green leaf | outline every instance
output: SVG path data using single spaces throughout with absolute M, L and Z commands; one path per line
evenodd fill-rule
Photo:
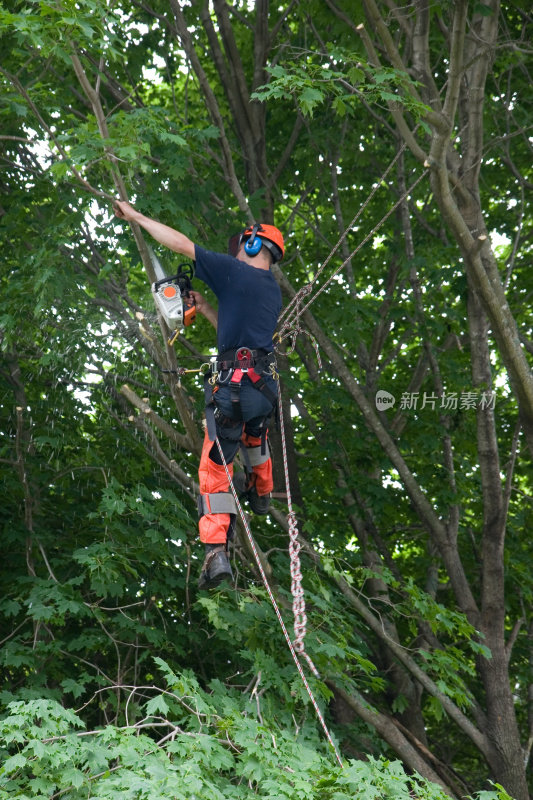
M 62 784 L 67 786 L 71 786 L 75 788 L 79 788 L 85 784 L 86 780 L 84 773 L 80 770 L 73 767 L 66 770 L 62 773 Z
M 15 755 L 8 758 L 0 768 L 0 774 L 10 775 L 26 765 L 28 760 L 23 754 L 19 753 Z
M 164 716 L 168 715 L 169 710 L 169 706 L 165 699 L 164 695 L 157 695 L 149 700 L 146 704 L 146 712 L 148 716 L 156 715 L 160 713 Z
M 324 101 L 324 94 L 316 88 L 306 87 L 299 96 L 299 103 L 305 115 L 312 116 L 313 111 L 316 106 Z

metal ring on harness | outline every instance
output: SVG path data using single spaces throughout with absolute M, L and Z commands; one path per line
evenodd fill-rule
M 216 373 L 216 380 L 220 385 L 224 385 L 230 381 L 233 374 L 233 370 L 228 368 L 226 377 L 223 377 L 224 373 L 224 371 L 219 371 L 221 372 Z

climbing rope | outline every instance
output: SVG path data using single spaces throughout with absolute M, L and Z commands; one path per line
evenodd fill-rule
M 374 235 L 389 217 L 401 204 L 425 176 L 428 170 L 426 169 L 413 183 L 392 207 L 383 217 L 370 232 L 357 246 L 348 257 L 331 275 L 324 284 L 320 287 L 316 293 L 300 310 L 300 315 L 304 313 L 309 307 L 327 287 L 335 277 L 357 253 Z
M 300 302 L 301 298 L 312 291 L 312 288 L 329 262 L 361 215 L 369 204 L 378 190 L 385 180 L 407 145 L 404 144 L 374 186 L 371 192 L 356 213 L 352 220 L 346 228 L 333 248 L 323 263 L 319 268 L 313 280 L 300 289 L 293 299 L 280 315 L 279 322 L 282 322 L 285 317 L 291 309 L 292 305 Z M 385 217 L 380 224 L 384 221 Z
M 300 647 L 300 643 L 293 644 L 284 622 L 278 605 L 271 589 L 251 532 L 236 491 L 223 452 L 218 436 L 216 442 L 222 463 L 224 467 L 231 491 L 235 500 L 251 548 L 264 585 L 272 604 L 293 659 L 327 739 L 333 749 L 337 760 L 341 767 L 344 766 L 314 695 L 305 675 L 302 665 L 298 657 L 296 648 Z M 303 651 L 316 674 L 319 675 L 307 654 Z M 305 621 L 305 606 L 303 620 Z M 304 640 L 300 638 L 297 642 Z
M 280 317 L 281 327 L 276 337 L 279 342 L 288 337 L 292 338 L 291 352 L 294 348 L 294 342 L 298 333 L 302 332 L 299 322 L 301 316 L 344 268 L 346 265 L 375 234 L 385 222 L 404 201 L 428 172 L 427 167 L 372 229 L 310 299 L 302 306 L 304 298 L 311 294 L 314 286 L 323 271 L 342 242 L 378 189 L 383 183 L 388 173 L 403 152 L 405 144 L 399 151 L 370 194 L 356 214 L 324 262 L 319 268 L 314 278 L 297 292 Z
M 300 289 L 280 317 L 280 321 L 292 313 L 276 335 L 276 341 L 280 343 L 284 338 L 291 337 L 291 344 L 286 353 L 294 352 L 297 336 L 304 332 L 311 340 L 316 352 L 319 369 L 321 365 L 318 343 L 313 335 L 300 326 L 300 317 L 326 288 L 348 262 L 372 237 L 388 218 L 413 190 L 429 170 L 425 170 L 374 227 L 345 260 L 311 298 L 302 306 L 304 299 L 311 294 L 314 285 L 350 230 L 361 215 L 405 149 L 405 143 L 393 159 L 328 256 L 317 272 L 313 280 Z M 304 642 L 307 621 L 299 555 L 301 546 L 298 537 L 296 516 L 293 510 L 290 489 L 282 404 L 280 398 L 279 403 L 279 416 L 288 507 L 288 520 L 290 544 L 289 551 L 291 562 L 291 591 L 293 598 L 294 630 L 295 634 L 294 646 L 297 651 L 306 658 L 312 671 L 318 676 L 317 670 L 305 650 Z
M 305 638 L 307 630 L 307 621 L 304 591 L 302 584 L 303 579 L 299 554 L 301 549 L 296 515 L 293 508 L 290 488 L 286 440 L 281 397 L 279 403 L 279 416 L 288 510 L 289 547 L 294 637 L 292 641 L 269 583 L 249 526 L 241 505 L 218 437 L 216 441 L 222 464 L 260 574 L 301 679 L 306 689 L 319 721 L 341 767 L 343 763 L 304 672 L 299 656 L 304 657 L 314 675 L 319 678 L 319 673 L 305 649 Z M 300 317 L 327 287 L 335 277 L 372 237 L 425 176 L 428 170 L 423 172 L 316 292 L 303 305 L 305 298 L 312 294 L 313 288 L 327 265 L 384 181 L 405 148 L 404 144 L 383 174 L 315 275 L 313 279 L 299 290 L 280 316 L 281 327 L 275 338 L 279 344 L 289 336 L 292 340 L 288 353 L 295 349 L 297 336 L 301 333 L 308 335 L 315 349 L 319 366 L 320 360 L 318 344 L 314 336 L 300 326 Z M 205 364 L 198 370 L 176 370 L 180 375 L 186 372 L 201 371 Z
M 309 666 L 315 676 L 319 678 L 319 673 L 305 649 L 304 641 L 306 634 L 307 619 L 304 590 L 302 586 L 302 575 L 299 555 L 301 547 L 296 516 L 292 506 L 292 500 L 290 488 L 286 441 L 281 397 L 278 397 L 278 408 L 281 437 L 284 471 L 288 508 L 289 548 L 291 583 L 291 592 L 293 599 L 292 607 L 294 619 L 294 646 L 296 651 L 306 659 Z

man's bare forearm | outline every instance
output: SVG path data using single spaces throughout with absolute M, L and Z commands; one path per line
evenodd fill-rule
M 206 306 L 202 309 L 202 313 L 205 318 L 214 326 L 215 330 L 217 329 L 218 321 L 218 314 L 217 310 L 207 303 Z
M 151 218 L 145 216 L 128 203 L 124 201 L 117 201 L 115 205 L 115 213 L 121 218 L 131 222 L 136 222 L 153 237 L 156 241 L 174 251 L 184 255 L 189 258 L 194 260 L 195 256 L 195 248 L 194 244 L 188 237 L 176 230 Z
M 195 250 L 194 243 L 183 234 L 164 224 L 140 214 L 134 220 L 149 233 L 156 241 L 172 250 L 181 254 L 191 259 L 195 259 Z
M 218 319 L 218 311 L 212 306 L 208 302 L 202 294 L 195 290 L 190 290 L 190 296 L 194 299 L 197 312 L 202 315 L 217 329 Z

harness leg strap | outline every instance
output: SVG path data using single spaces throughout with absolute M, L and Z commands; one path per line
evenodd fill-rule
M 208 372 L 204 377 L 205 414 L 206 422 L 207 434 L 211 442 L 215 441 L 217 435 L 215 417 L 215 407 L 213 395 L 213 387 L 210 383 L 210 373 Z
M 267 439 L 265 434 L 265 437 L 261 436 L 261 444 L 252 446 L 243 444 L 245 443 L 241 441 L 241 450 L 247 471 L 252 473 L 253 467 L 261 465 L 270 459 L 270 452 Z
M 272 460 L 266 437 L 260 436 L 255 436 L 245 433 L 242 438 L 244 461 L 247 462 L 247 470 L 249 477 L 249 486 L 255 486 L 258 494 L 262 496 L 270 494 L 273 488 Z M 264 443 L 265 453 L 261 452 L 263 448 Z M 248 463 L 250 468 L 248 471 Z
M 223 544 L 227 542 L 236 513 L 236 508 L 232 494 L 230 494 L 228 478 L 224 466 L 216 463 L 209 457 L 213 445 L 206 430 L 199 469 L 199 481 L 200 497 L 198 503 L 198 508 L 200 516 L 199 525 L 200 540 L 205 544 Z M 228 470 L 231 476 L 233 472 L 233 464 L 228 464 Z
M 198 512 L 200 518 L 208 514 L 237 514 L 237 509 L 234 497 L 231 492 L 218 492 L 212 493 L 200 494 L 198 498 Z

